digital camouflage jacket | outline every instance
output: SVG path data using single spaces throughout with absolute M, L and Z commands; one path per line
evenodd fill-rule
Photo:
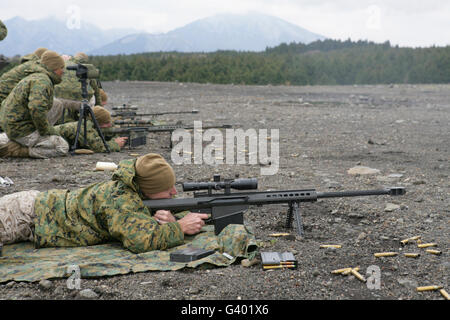
M 0 78 L 0 104 L 9 94 L 20 81 L 29 75 L 33 73 L 39 72 L 43 72 L 42 67 L 39 62 L 33 61 L 29 61 L 19 65 L 15 67 L 9 71 L 3 74 Z
M 86 146 L 84 143 L 84 123 L 82 123 L 78 140 L 78 146 L 82 148 L 86 148 L 91 150 L 95 152 L 106 152 L 106 150 L 102 140 L 94 126 L 91 120 L 86 121 L 87 125 Z M 70 122 L 64 124 L 58 125 L 54 127 L 57 134 L 63 137 L 70 145 L 74 144 L 76 135 L 78 122 Z M 111 141 L 107 141 L 110 151 L 115 152 L 120 152 L 120 146 L 113 140 L 109 140 Z
M 26 136 L 37 130 L 41 136 L 52 135 L 56 134 L 54 128 L 49 123 L 47 119 L 47 112 L 52 108 L 53 104 L 54 85 L 60 82 L 61 78 L 41 64 L 40 68 L 36 68 L 35 72 L 21 80 L 2 103 L 0 114 L 0 125 L 11 140 L 18 139 Z
M 149 209 L 143 204 L 141 192 L 134 179 L 135 175 L 135 160 L 125 160 L 120 163 L 118 168 L 114 173 L 111 181 L 98 183 L 74 191 L 66 190 L 51 190 L 38 194 L 35 203 L 35 212 L 37 216 L 35 226 L 35 247 L 67 247 L 95 245 L 112 241 L 120 241 L 124 247 L 135 253 L 140 253 L 153 250 L 163 250 L 180 245 L 184 243 L 184 235 L 178 222 L 161 225 L 151 216 Z

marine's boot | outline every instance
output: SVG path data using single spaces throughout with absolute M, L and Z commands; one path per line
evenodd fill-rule
M 23 146 L 13 141 L 9 141 L 5 146 L 0 147 L 0 157 L 10 157 L 25 158 L 29 157 L 29 148 L 25 146 Z

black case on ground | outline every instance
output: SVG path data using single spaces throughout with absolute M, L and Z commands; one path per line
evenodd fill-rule
M 212 250 L 208 250 L 197 248 L 189 247 L 184 249 L 173 252 L 170 255 L 170 261 L 173 262 L 189 262 L 198 260 L 208 256 L 214 253 L 216 251 Z

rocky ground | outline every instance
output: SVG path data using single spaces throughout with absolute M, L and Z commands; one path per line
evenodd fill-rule
M 399 197 L 384 196 L 319 200 L 315 203 L 304 203 L 301 207 L 305 232 L 303 238 L 288 230 L 291 236 L 276 238 L 270 234 L 284 232 L 287 206 L 277 205 L 251 208 L 245 215 L 245 223 L 254 230 L 261 251 L 289 251 L 294 253 L 299 263 L 298 270 L 263 271 L 260 263 L 246 268 L 239 263 L 226 268 L 172 272 L 150 272 L 95 279 L 82 279 L 81 290 L 68 290 L 65 279 L 29 283 L 0 283 L 0 299 L 17 300 L 42 299 L 203 300 L 444 300 L 439 291 L 416 292 L 419 286 L 441 285 L 449 292 L 448 279 L 449 270 L 450 158 L 450 85 L 330 86 L 305 87 L 283 86 L 252 86 L 141 82 L 112 82 L 103 84 L 109 96 L 109 108 L 125 103 L 139 105 L 142 111 L 173 111 L 198 109 L 200 114 L 157 117 L 170 123 L 180 120 L 192 125 L 194 120 L 202 120 L 204 124 L 231 124 L 236 128 L 261 130 L 269 129 L 267 142 L 279 143 L 279 167 L 276 175 L 261 175 L 261 169 L 270 167 L 269 163 L 212 166 L 204 164 L 174 165 L 178 182 L 209 180 L 215 172 L 223 177 L 259 178 L 259 190 L 272 190 L 314 188 L 320 191 L 336 191 L 380 188 L 386 186 L 401 186 L 407 189 L 406 195 Z M 0 196 L 29 189 L 76 188 L 110 178 L 111 172 L 94 172 L 96 162 L 113 162 L 154 151 L 171 160 L 170 133 L 148 134 L 147 146 L 112 154 L 87 155 L 45 160 L 15 159 L 0 159 L 0 177 L 9 176 L 14 182 L 13 186 L 0 188 Z M 368 271 L 379 268 L 380 274 L 379 282 L 363 282 L 353 275 L 333 275 L 331 271 L 348 267 L 360 267 L 359 273 L 368 279 L 375 279 Z M 424 243 L 436 243 L 441 255 L 429 254 L 415 242 L 402 246 L 400 240 L 419 235 Z M 350 174 L 349 169 L 360 166 L 376 169 L 370 174 Z M 398 256 L 378 258 L 373 255 L 380 252 L 397 252 Z M 406 258 L 403 253 L 421 253 L 418 258 Z M 270 129 L 279 129 L 279 139 L 270 135 Z M 336 244 L 343 247 L 323 249 L 320 245 Z

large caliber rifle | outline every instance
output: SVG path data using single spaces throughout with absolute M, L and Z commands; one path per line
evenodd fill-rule
M 170 111 L 166 112 L 144 113 L 138 113 L 137 111 L 137 107 L 126 107 L 125 105 L 122 107 L 114 107 L 112 108 L 114 112 L 112 115 L 113 118 L 129 119 L 134 120 L 135 118 L 150 117 L 154 118 L 155 117 L 164 115 L 181 114 L 198 114 L 199 112 L 198 110 L 184 111 Z
M 115 136 L 124 136 L 128 138 L 127 141 L 129 148 L 135 148 L 146 144 L 147 140 L 146 140 L 148 132 L 167 132 L 171 133 L 179 129 L 192 130 L 197 128 L 192 125 L 177 124 L 167 125 L 152 125 L 152 122 L 148 120 L 117 120 L 113 123 L 118 127 L 107 128 L 103 129 L 105 136 L 109 139 Z M 232 128 L 232 126 L 226 124 L 224 125 L 202 125 L 201 130 L 219 128 L 220 129 Z M 172 141 L 170 138 L 170 148 L 172 148 Z
M 231 193 L 231 189 L 240 190 L 254 190 L 258 188 L 258 184 L 257 179 L 241 179 L 220 181 L 220 176 L 214 175 L 214 182 L 188 182 L 183 184 L 183 192 L 191 191 L 208 190 L 207 192 L 195 193 L 193 198 L 181 198 L 150 200 L 145 200 L 144 203 L 153 212 L 160 210 L 178 211 L 189 210 L 193 212 L 212 214 L 208 222 L 214 222 L 216 236 L 229 224 L 244 224 L 243 214 L 249 207 L 254 205 L 259 206 L 273 204 L 283 204 L 287 203 L 289 206 L 286 223 L 286 228 L 293 229 L 293 221 L 295 218 L 297 231 L 300 236 L 304 235 L 302 219 L 300 212 L 300 203 L 305 202 L 315 202 L 320 199 L 348 197 L 371 196 L 387 195 L 392 196 L 397 196 L 404 195 L 407 191 L 402 187 L 393 187 L 375 190 L 344 191 L 342 192 L 319 192 L 314 189 L 305 189 L 274 191 L 248 192 Z M 223 189 L 223 193 L 212 192 Z

